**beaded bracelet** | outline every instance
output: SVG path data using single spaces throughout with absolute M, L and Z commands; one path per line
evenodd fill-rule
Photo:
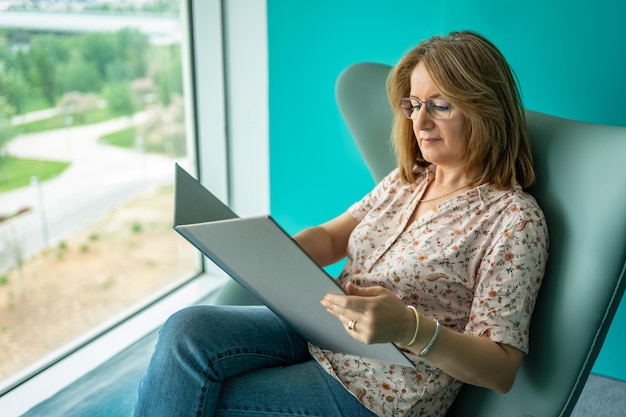
M 426 355 L 432 346 L 435 342 L 439 334 L 440 330 L 440 325 L 439 321 L 435 320 L 436 326 L 436 328 L 433 335 L 428 343 L 424 348 L 418 355 L 418 356 L 422 356 Z
M 416 318 L 416 325 L 413 337 L 412 338 L 409 343 L 405 345 L 405 347 L 409 347 L 413 345 L 415 342 L 418 334 L 420 321 L 419 314 L 415 307 L 411 306 L 407 306 L 407 308 L 411 309 L 414 313 Z

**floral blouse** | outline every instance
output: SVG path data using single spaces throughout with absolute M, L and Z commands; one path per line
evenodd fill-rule
M 409 220 L 434 173 L 428 170 L 414 184 L 403 183 L 396 169 L 360 201 L 351 206 L 348 211 L 359 222 L 349 238 L 347 262 L 337 281 L 343 286 L 349 281 L 358 286 L 382 286 L 396 293 L 406 304 L 415 306 L 422 315 L 438 320 L 442 325 L 463 333 L 480 336 L 515 347 L 527 353 L 530 317 L 543 276 L 548 252 L 548 234 L 543 214 L 534 198 L 518 187 L 508 191 L 498 190 L 488 183 L 442 202 L 435 208 L 409 225 Z M 416 364 L 415 368 L 329 351 L 310 344 L 311 353 L 324 369 L 336 378 L 371 411 L 380 416 L 444 416 L 455 398 L 462 384 L 422 358 L 410 353 L 409 358 Z

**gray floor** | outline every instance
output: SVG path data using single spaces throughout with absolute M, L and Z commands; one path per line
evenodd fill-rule
M 589 378 L 571 417 L 622 417 L 626 416 L 626 382 L 616 380 L 593 374 Z

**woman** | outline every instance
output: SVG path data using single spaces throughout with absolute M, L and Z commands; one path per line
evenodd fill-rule
M 482 36 L 471 32 L 459 32 L 423 41 L 397 64 L 388 81 L 388 96 L 395 113 L 393 136 L 399 165 L 367 195 L 341 215 L 320 226 L 306 229 L 293 237 L 319 265 L 329 265 L 347 256 L 347 262 L 338 280 L 348 295 L 329 294 L 321 301 L 355 339 L 367 343 L 394 342 L 405 350 L 416 366 L 407 367 L 330 351 L 309 344 L 263 307 L 193 306 L 174 315 L 164 324 L 153 358 L 140 387 L 134 415 L 252 416 L 257 415 L 358 416 L 445 416 L 463 382 L 503 392 L 509 391 L 528 345 L 528 327 L 547 258 L 547 232 L 543 215 L 535 200 L 521 189 L 533 183 L 534 175 L 522 104 L 510 68 L 497 48 Z

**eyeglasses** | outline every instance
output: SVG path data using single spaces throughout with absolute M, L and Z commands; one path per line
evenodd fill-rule
M 412 119 L 417 116 L 417 114 L 424 104 L 426 105 L 426 110 L 433 119 L 441 120 L 446 119 L 450 116 L 451 110 L 451 105 L 449 101 L 443 98 L 432 98 L 425 101 L 421 101 L 415 98 L 407 98 L 409 97 L 400 99 L 401 107 L 406 118 Z

